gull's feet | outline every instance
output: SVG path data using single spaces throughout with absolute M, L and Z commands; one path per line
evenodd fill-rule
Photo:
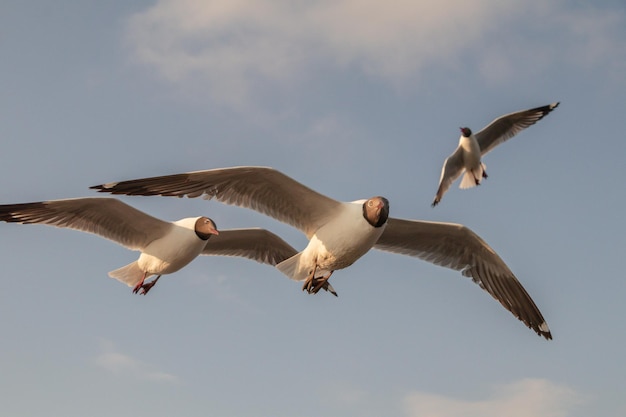
M 318 293 L 320 289 L 325 288 L 327 291 L 328 285 L 328 279 L 329 279 L 332 272 L 326 276 L 318 277 L 313 279 L 312 285 L 312 289 L 309 290 L 310 295 L 312 293 L 316 294 Z
M 144 280 L 142 280 L 136 285 L 135 286 L 132 291 L 134 294 L 138 293 L 141 288 L 142 288 L 144 284 Z
M 302 291 L 306 291 L 310 294 L 312 290 L 313 284 L 313 277 L 310 276 L 303 282 Z
M 332 272 L 327 275 L 322 277 L 308 277 L 304 282 L 302 289 L 304 291 L 306 290 L 310 294 L 316 294 L 322 289 L 329 292 L 334 295 L 338 297 L 337 293 L 332 286 L 328 281 L 328 280 L 332 274 Z
M 133 293 L 138 293 L 142 295 L 146 295 L 151 288 L 156 284 L 160 277 L 160 274 L 157 278 L 152 281 L 148 283 L 143 283 L 143 281 L 136 285 L 134 289 L 133 288 Z
M 321 288 L 329 292 L 335 296 L 335 297 L 339 297 L 337 293 L 332 286 L 327 280 L 323 286 Z

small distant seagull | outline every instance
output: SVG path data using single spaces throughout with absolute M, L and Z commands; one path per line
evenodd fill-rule
M 452 184 L 461 174 L 465 173 L 460 185 L 461 189 L 470 188 L 480 184 L 482 178 L 487 178 L 486 167 L 481 161 L 482 157 L 494 148 L 540 120 L 558 106 L 559 102 L 527 110 L 520 111 L 501 116 L 493 121 L 479 132 L 474 135 L 469 127 L 460 127 L 461 135 L 457 149 L 444 162 L 438 189 L 432 204 L 433 208 L 440 202 L 444 194 Z
M 77 198 L 18 204 L 0 205 L 0 221 L 28 224 L 42 224 L 92 233 L 111 240 L 129 249 L 141 251 L 138 260 L 116 270 L 109 272 L 109 276 L 118 280 L 133 288 L 134 293 L 146 294 L 155 284 L 161 275 L 169 274 L 179 270 L 188 264 L 199 255 L 215 255 L 244 257 L 274 266 L 278 263 L 294 255 L 297 251 L 280 238 L 267 230 L 257 228 L 224 230 L 218 232 L 215 223 L 208 217 L 185 218 L 174 222 L 163 221 L 138 210 L 114 198 Z M 145 284 L 144 280 L 153 275 L 158 275 L 153 281 Z
M 552 338 L 549 328 L 537 306 L 505 263 L 488 244 L 467 227 L 459 224 L 397 219 L 389 216 L 389 201 L 381 196 L 350 202 L 338 201 L 317 192 L 276 170 L 266 167 L 232 167 L 110 183 L 90 187 L 100 191 L 114 194 L 141 195 L 183 196 L 213 198 L 224 203 L 252 209 L 298 228 L 308 237 L 309 242 L 304 250 L 276 265 L 279 270 L 292 279 L 304 282 L 303 289 L 313 294 L 324 288 L 336 295 L 328 280 L 334 271 L 349 267 L 372 248 L 417 257 L 434 264 L 460 271 L 463 276 L 469 277 L 498 301 L 501 305 L 538 334 L 548 339 Z M 380 277 L 382 282 L 389 277 Z

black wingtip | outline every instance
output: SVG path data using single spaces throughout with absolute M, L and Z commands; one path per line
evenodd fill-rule
M 545 116 L 551 112 L 559 106 L 560 102 L 557 102 L 544 106 L 538 110 L 541 110 L 543 114 L 543 116 Z
M 545 321 L 540 325 L 534 329 L 538 334 L 538 335 L 542 336 L 547 340 L 552 340 L 552 335 L 550 330 L 546 322 Z
M 91 186 L 90 185 L 89 189 L 97 190 L 99 192 L 113 192 L 113 188 L 118 184 L 116 183 L 106 183 L 108 184 L 103 184 Z

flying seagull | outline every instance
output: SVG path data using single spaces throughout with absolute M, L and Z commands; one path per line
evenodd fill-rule
M 267 230 L 257 228 L 224 230 L 218 231 L 214 222 L 210 218 L 202 216 L 182 219 L 174 222 L 160 220 L 134 208 L 114 198 L 76 198 L 28 203 L 0 205 L 0 221 L 28 224 L 43 224 L 92 233 L 111 240 L 129 249 L 141 251 L 139 258 L 130 264 L 110 272 L 109 276 L 118 280 L 133 288 L 134 293 L 146 294 L 162 275 L 173 273 L 184 267 L 199 255 L 241 256 L 274 266 L 298 252 L 280 238 Z M 147 283 L 143 282 L 152 275 L 158 275 L 153 281 Z
M 435 264 L 461 271 L 462 275 L 470 278 L 497 300 L 516 317 L 547 340 L 552 338 L 549 328 L 537 306 L 505 263 L 487 243 L 467 227 L 459 224 L 397 219 L 389 217 L 389 202 L 381 196 L 350 202 L 341 202 L 320 194 L 278 171 L 267 167 L 234 167 L 193 172 L 103 184 L 91 187 L 101 192 L 130 195 L 153 195 L 215 198 L 221 202 L 255 210 L 298 228 L 310 241 L 304 250 L 276 265 L 278 269 L 294 280 L 304 281 L 303 289 L 313 294 L 325 287 L 333 271 L 348 267 L 372 248 L 417 257 Z
M 464 173 L 460 185 L 461 189 L 470 188 L 480 184 L 483 178 L 487 178 L 486 167 L 480 159 L 494 148 L 540 120 L 558 106 L 559 102 L 531 109 L 516 112 L 501 116 L 474 135 L 469 127 L 460 127 L 461 135 L 457 149 L 444 162 L 437 192 L 432 204 L 433 208 L 439 203 L 445 193 L 456 179 Z

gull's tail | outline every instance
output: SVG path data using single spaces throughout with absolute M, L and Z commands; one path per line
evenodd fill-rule
M 133 287 L 139 283 L 144 277 L 144 272 L 138 267 L 138 263 L 139 262 L 135 261 L 127 265 L 118 269 L 111 271 L 108 275 L 112 278 L 124 283 L 130 287 Z

